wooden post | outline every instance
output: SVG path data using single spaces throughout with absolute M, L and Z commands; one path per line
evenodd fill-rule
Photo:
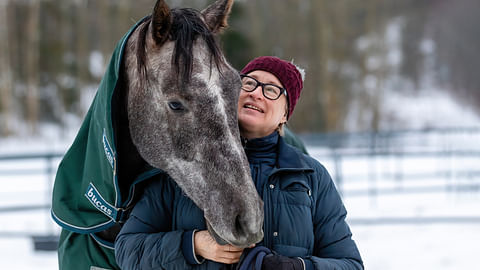
M 37 131 L 37 122 L 39 118 L 39 94 L 38 90 L 39 84 L 39 53 L 40 19 L 40 1 L 32 1 L 30 5 L 28 18 L 26 18 L 26 27 L 25 31 L 27 43 L 25 52 L 27 84 L 26 103 L 26 120 L 29 125 L 31 134 L 35 134 Z
M 12 132 L 11 129 L 10 124 L 12 112 L 12 102 L 13 76 L 12 67 L 10 61 L 10 56 L 11 52 L 10 49 L 9 26 L 9 20 L 8 9 L 9 1 L 1 1 L 0 4 L 0 136 L 8 136 Z

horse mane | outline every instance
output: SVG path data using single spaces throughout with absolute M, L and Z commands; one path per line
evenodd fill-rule
M 172 63 L 176 72 L 180 75 L 179 80 L 185 83 L 189 81 L 191 77 L 193 65 L 192 50 L 194 42 L 197 38 L 202 38 L 205 42 L 210 53 L 210 65 L 214 61 L 218 69 L 223 62 L 221 50 L 215 37 L 201 18 L 201 13 L 195 9 L 185 8 L 180 9 L 171 9 L 172 23 L 168 39 L 175 42 L 175 47 L 172 58 Z M 150 15 L 144 19 L 144 23 L 139 30 L 139 37 L 137 41 L 137 67 L 141 74 L 147 77 L 146 66 L 146 40 L 149 26 L 152 19 Z
M 222 54 L 215 37 L 210 31 L 201 18 L 201 13 L 193 9 L 187 9 L 171 9 L 171 13 L 173 21 L 169 35 L 169 40 L 175 41 L 175 50 L 172 57 L 172 64 L 173 68 L 180 76 L 178 81 L 182 83 L 187 83 L 190 79 L 192 72 L 193 65 L 192 50 L 194 42 L 197 38 L 202 38 L 205 42 L 210 53 L 210 65 L 215 62 L 217 68 L 223 63 Z M 128 90 L 128 85 L 126 73 L 126 63 L 122 60 L 122 66 L 120 70 L 118 88 L 114 93 L 112 100 L 112 105 L 113 125 L 118 155 L 118 176 L 122 193 L 120 194 L 127 194 L 131 181 L 148 166 L 138 152 L 131 139 L 128 118 L 127 104 Z M 146 68 L 147 56 L 146 48 L 147 36 L 152 16 L 150 15 L 143 19 L 138 29 L 138 37 L 135 41 L 136 47 L 137 68 L 139 72 L 139 76 L 145 76 L 138 81 L 142 83 L 147 81 L 147 72 Z

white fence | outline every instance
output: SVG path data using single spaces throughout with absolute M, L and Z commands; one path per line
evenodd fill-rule
M 348 212 L 347 218 L 367 269 L 375 270 L 428 269 L 442 270 L 475 269 L 477 246 L 480 239 L 480 165 L 480 129 L 413 131 L 391 133 L 335 134 L 302 136 L 310 154 L 326 166 L 341 193 Z M 0 268 L 31 269 L 56 269 L 56 253 L 37 252 L 33 247 L 31 237 L 58 235 L 59 229 L 50 218 L 51 190 L 56 169 L 62 155 L 58 153 L 6 156 L 0 153 L 0 251 L 13 260 L 1 260 Z

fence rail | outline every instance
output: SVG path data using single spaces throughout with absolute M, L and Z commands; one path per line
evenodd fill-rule
M 361 225 L 385 225 L 455 223 L 480 223 L 480 215 L 462 208 L 459 214 L 450 208 L 444 212 L 434 210 L 430 204 L 423 202 L 421 198 L 442 198 L 446 200 L 457 200 L 461 198 L 472 198 L 476 206 L 480 201 L 480 128 L 471 129 L 454 129 L 374 133 L 338 134 L 330 134 L 302 136 L 311 155 L 326 166 L 343 198 L 348 201 L 368 207 L 369 210 L 381 209 L 373 215 L 354 215 L 348 219 L 350 224 Z M 403 201 L 394 207 L 388 205 L 395 198 L 405 198 L 403 200 L 413 200 L 414 208 L 403 205 Z M 406 213 L 389 216 L 387 209 L 393 209 L 392 214 L 401 207 Z M 419 214 L 413 209 L 431 209 L 431 217 L 427 213 Z M 445 206 L 445 200 L 436 208 Z
M 4 161 L 9 160 L 7 161 L 19 160 L 38 159 L 47 160 L 51 160 L 55 158 L 59 158 L 63 157 L 64 154 L 59 152 L 49 152 L 45 153 L 36 153 L 16 154 L 1 154 L 0 157 L 0 161 Z
M 321 162 L 327 162 L 331 164 L 334 180 L 340 192 L 345 196 L 354 196 L 371 195 L 374 188 L 374 194 L 417 193 L 425 193 L 449 191 L 480 191 L 480 171 L 478 167 L 480 160 L 480 150 L 455 150 L 449 149 L 429 150 L 389 149 L 378 149 L 373 147 L 368 148 L 323 148 L 310 154 Z M 403 164 L 414 160 L 418 163 L 430 160 L 436 162 L 436 168 L 430 168 L 426 170 L 412 170 Z M 353 160 L 366 160 L 364 171 L 350 174 L 345 164 Z M 366 189 L 346 190 L 345 186 L 366 179 L 375 185 Z M 433 178 L 439 180 L 446 179 L 451 182 L 437 181 L 437 185 L 433 185 L 418 187 L 409 187 L 407 184 Z M 393 188 L 385 188 L 377 185 L 386 181 L 394 181 L 403 185 Z M 468 160 L 473 164 L 469 166 L 463 164 L 454 164 L 463 160 Z M 459 181 L 463 179 L 468 181 Z
M 41 176 L 46 178 L 44 183 L 46 190 L 44 194 L 45 198 L 44 202 L 33 204 L 24 204 L 12 205 L 8 202 L 7 205 L 0 205 L 0 220 L 6 220 L 5 217 L 11 217 L 18 214 L 35 211 L 46 211 L 46 215 L 41 219 L 45 219 L 45 230 L 40 231 L 37 229 L 34 231 L 27 229 L 19 232 L 19 228 L 6 229 L 0 230 L 0 238 L 20 238 L 27 237 L 32 239 L 35 250 L 48 251 L 56 251 L 58 246 L 59 233 L 55 233 L 52 227 L 53 225 L 48 213 L 51 206 L 50 202 L 51 194 L 50 188 L 53 182 L 58 162 L 62 157 L 64 153 L 54 152 L 48 152 L 46 153 L 14 154 L 0 154 L 0 169 L 0 183 L 5 186 L 1 181 L 9 181 L 12 176 L 16 179 L 24 177 L 33 178 L 36 176 Z M 15 196 L 22 196 L 22 187 L 19 186 Z M 30 221 L 37 225 L 39 221 Z
M 478 166 L 480 159 L 480 129 L 469 129 L 461 131 L 439 131 L 437 135 L 431 131 L 375 134 L 337 134 L 309 136 L 302 136 L 307 145 L 310 154 L 324 164 L 330 164 L 329 171 L 332 175 L 343 198 L 374 197 L 404 194 L 426 194 L 452 192 L 458 193 L 475 192 L 480 192 L 480 170 Z M 39 166 L 14 168 L 9 166 L 0 166 L 0 179 L 10 176 L 18 176 L 41 175 L 47 178 L 46 185 L 52 185 L 57 165 L 63 154 L 58 152 L 28 154 L 0 155 L 0 165 L 10 163 L 15 164 L 30 163 L 43 164 Z M 362 225 L 380 224 L 458 223 L 480 223 L 480 216 L 444 216 L 442 217 L 414 217 L 351 218 L 349 222 Z M 0 205 L 0 216 L 28 211 L 44 211 L 50 208 L 50 200 L 43 203 L 19 205 Z M 408 163 L 420 163 L 432 160 L 438 165 L 431 167 L 427 170 L 411 171 Z M 0 231 L 0 237 L 8 235 L 19 235 L 23 233 Z M 465 136 L 479 144 L 468 148 Z M 363 166 L 357 166 L 356 170 L 352 171 L 351 162 L 363 162 Z M 459 147 L 455 142 L 459 136 L 464 139 Z M 438 145 L 431 143 L 433 137 L 438 136 L 443 139 L 433 139 Z M 475 165 L 459 165 L 455 163 L 476 163 Z M 425 181 L 426 185 L 417 185 Z

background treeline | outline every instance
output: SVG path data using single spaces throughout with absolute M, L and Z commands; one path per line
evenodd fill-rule
M 298 65 L 306 69 L 305 91 L 290 124 L 297 132 L 345 131 L 353 128 L 361 130 L 381 130 L 381 122 L 390 121 L 389 116 L 382 111 L 382 99 L 392 91 L 419 91 L 426 85 L 448 91 L 466 106 L 480 108 L 480 58 L 477 50 L 480 46 L 480 0 L 366 0 L 362 1 L 344 0 L 244 0 L 235 2 L 229 29 L 221 38 L 222 45 L 229 61 L 239 70 L 250 58 L 261 55 L 273 55 L 292 60 Z M 66 127 L 71 117 L 83 117 L 99 82 L 116 42 L 133 24 L 151 11 L 155 0 L 0 0 L 0 136 L 14 135 L 20 133 L 36 134 L 41 124 L 47 123 Z M 214 0 L 168 0 L 170 7 L 186 7 L 203 8 Z

